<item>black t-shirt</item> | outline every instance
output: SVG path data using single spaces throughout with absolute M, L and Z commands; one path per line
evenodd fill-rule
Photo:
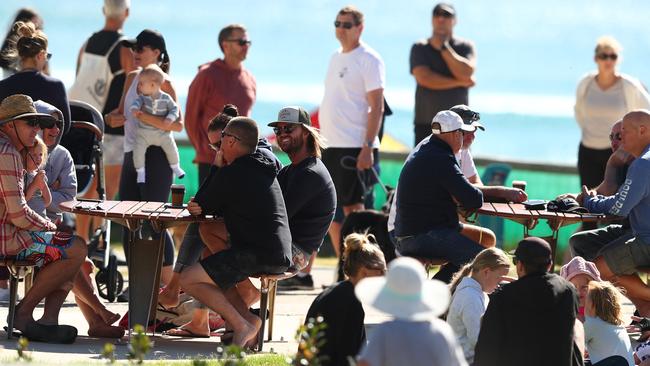
M 194 199 L 202 208 L 203 213 L 223 217 L 229 236 L 231 245 L 251 250 L 259 255 L 260 263 L 266 265 L 289 266 L 291 262 L 291 237 L 285 205 L 280 186 L 276 178 L 277 170 L 275 162 L 257 150 L 252 154 L 240 157 L 228 165 L 219 169 L 213 168 Z
M 534 366 L 567 366 L 581 364 L 582 356 L 575 353 L 573 329 L 578 309 L 578 299 L 573 285 L 556 274 L 544 273 L 537 273 L 525 276 L 505 286 L 498 292 L 492 295 L 488 307 L 483 317 L 475 353 L 474 366 L 490 366 L 494 365 L 511 366 L 527 365 Z
M 281 187 L 285 201 L 293 243 L 306 252 L 310 253 L 318 250 L 333 218 L 336 207 L 336 192 L 330 174 L 321 160 L 315 157 L 308 157 L 296 165 L 291 164 L 281 169 L 277 178 Z
M 408 156 L 406 160 L 399 178 L 398 186 L 395 231 L 396 236 L 408 236 L 420 234 L 439 228 L 459 228 L 457 208 L 454 198 L 465 208 L 474 209 L 482 207 L 482 192 L 469 183 L 461 171 L 457 161 L 449 145 L 436 137 L 429 136 L 417 145 Z
M 103 30 L 93 34 L 87 41 L 86 45 L 85 52 L 98 55 L 105 55 L 113 44 L 123 35 L 121 32 L 113 31 Z M 104 115 L 118 108 L 123 91 L 124 85 L 126 78 L 126 74 L 122 72 L 112 78 L 108 94 L 102 113 Z M 120 59 L 120 54 L 121 46 L 117 45 L 108 57 L 108 61 L 111 68 L 111 72 L 114 74 L 122 71 L 122 67 Z M 124 126 L 115 128 L 105 124 L 105 133 L 116 135 L 124 135 Z
M 348 281 L 343 281 L 326 289 L 314 299 L 307 313 L 305 325 L 310 318 L 322 316 L 326 325 L 324 338 L 325 344 L 319 348 L 319 355 L 328 357 L 321 365 L 348 365 L 347 359 L 348 355 L 353 358 L 359 353 L 366 339 L 364 324 L 365 314 L 362 305 L 354 293 L 354 286 Z
M 17 73 L 5 79 L 0 81 L 0 101 L 9 96 L 16 94 L 24 94 L 30 96 L 33 101 L 41 100 L 50 104 L 56 107 L 63 113 L 64 121 L 64 133 L 68 132 L 70 125 L 70 110 L 66 90 L 62 81 L 34 70 L 25 70 Z
M 419 124 L 430 125 L 433 118 L 437 112 L 448 109 L 458 104 L 468 104 L 468 88 L 464 87 L 458 87 L 449 89 L 437 90 L 429 89 L 418 84 L 416 88 L 415 103 L 415 114 L 414 123 Z M 416 66 L 427 66 L 434 72 L 447 77 L 453 77 L 453 76 L 448 66 L 442 57 L 441 52 L 435 49 L 429 44 L 428 40 L 422 40 L 415 43 L 412 47 L 410 55 L 410 68 L 411 74 Z M 474 56 L 474 47 L 472 43 L 466 40 L 455 38 L 451 38 L 449 43 L 456 53 L 462 57 L 471 58 Z

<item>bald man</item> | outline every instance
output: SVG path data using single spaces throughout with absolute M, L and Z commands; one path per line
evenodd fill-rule
M 621 140 L 622 148 L 636 159 L 630 164 L 624 181 L 615 194 L 608 196 L 600 195 L 594 190 L 588 190 L 584 185 L 582 189 L 584 205 L 590 212 L 601 213 L 629 218 L 631 233 L 622 236 L 609 243 L 598 252 L 595 262 L 603 278 L 624 287 L 628 296 L 642 316 L 650 316 L 650 288 L 643 283 L 636 273 L 638 267 L 650 265 L 650 198 L 650 110 L 634 110 L 624 116 L 621 127 Z

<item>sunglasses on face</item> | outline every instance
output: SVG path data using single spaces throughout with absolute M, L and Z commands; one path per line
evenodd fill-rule
M 46 59 L 49 61 L 51 59 L 52 55 L 52 53 L 47 53 L 46 55 Z
M 600 54 L 598 54 L 597 57 L 600 60 L 605 60 L 610 59 L 614 61 L 616 61 L 618 57 L 618 55 L 613 53 L 612 54 L 602 53 Z
M 247 39 L 243 39 L 243 38 L 241 39 L 235 39 L 227 40 L 227 42 L 232 42 L 236 43 L 240 46 L 242 46 L 242 47 L 246 45 L 248 46 L 252 45 L 252 41 Z
M 137 44 L 132 47 L 133 52 L 137 53 L 141 53 L 143 52 L 145 48 L 150 48 L 149 46 L 143 45 L 137 45 Z
M 337 28 L 350 29 L 357 25 L 351 22 L 343 22 L 336 20 L 334 23 L 335 28 Z
M 286 125 L 284 126 L 279 126 L 273 127 L 273 130 L 276 135 L 279 135 L 283 133 L 290 134 L 294 131 L 297 126 L 295 125 Z
M 609 137 L 610 141 L 615 141 L 613 140 L 620 141 L 622 140 L 621 134 L 620 132 L 616 132 L 618 133 L 610 134 Z
M 450 13 L 445 11 L 437 11 L 434 13 L 434 17 L 452 18 L 454 16 Z
M 228 136 L 232 137 L 238 141 L 242 141 L 240 140 L 242 139 L 237 136 L 229 133 L 224 130 L 223 129 L 221 133 L 221 137 L 222 141 L 226 136 Z M 221 140 L 219 143 L 219 147 L 221 144 Z
M 54 119 L 49 119 L 41 118 L 35 117 L 37 118 L 31 118 L 25 119 L 26 124 L 30 127 L 34 128 L 37 127 L 42 129 L 51 128 L 55 126 L 55 122 Z

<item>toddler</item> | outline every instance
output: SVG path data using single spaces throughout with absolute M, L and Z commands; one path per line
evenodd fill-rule
M 178 106 L 170 95 L 161 90 L 161 86 L 164 81 L 165 73 L 153 63 L 140 72 L 138 84 L 139 95 L 130 107 L 133 116 L 139 119 L 145 112 L 155 116 L 165 116 L 165 124 L 170 124 L 179 118 L 180 114 Z M 180 168 L 178 150 L 171 132 L 160 129 L 138 120 L 136 142 L 133 152 L 133 160 L 137 175 L 137 183 L 145 183 L 145 154 L 149 146 L 159 146 L 163 149 L 172 170 L 178 178 L 184 178 L 185 172 Z
M 36 136 L 36 141 L 34 145 L 21 151 L 24 167 L 24 185 L 25 189 L 24 194 L 29 207 L 38 214 L 47 219 L 46 209 L 50 204 L 52 199 L 50 190 L 47 183 L 47 179 L 44 167 L 47 161 L 47 156 L 48 152 L 47 147 L 40 136 Z

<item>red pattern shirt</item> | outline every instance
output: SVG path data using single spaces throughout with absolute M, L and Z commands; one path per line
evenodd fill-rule
M 20 155 L 5 133 L 0 132 L 0 250 L 0 255 L 14 255 L 31 246 L 33 242 L 28 231 L 56 231 L 56 225 L 34 212 L 27 204 L 24 196 L 23 177 L 23 163 Z

